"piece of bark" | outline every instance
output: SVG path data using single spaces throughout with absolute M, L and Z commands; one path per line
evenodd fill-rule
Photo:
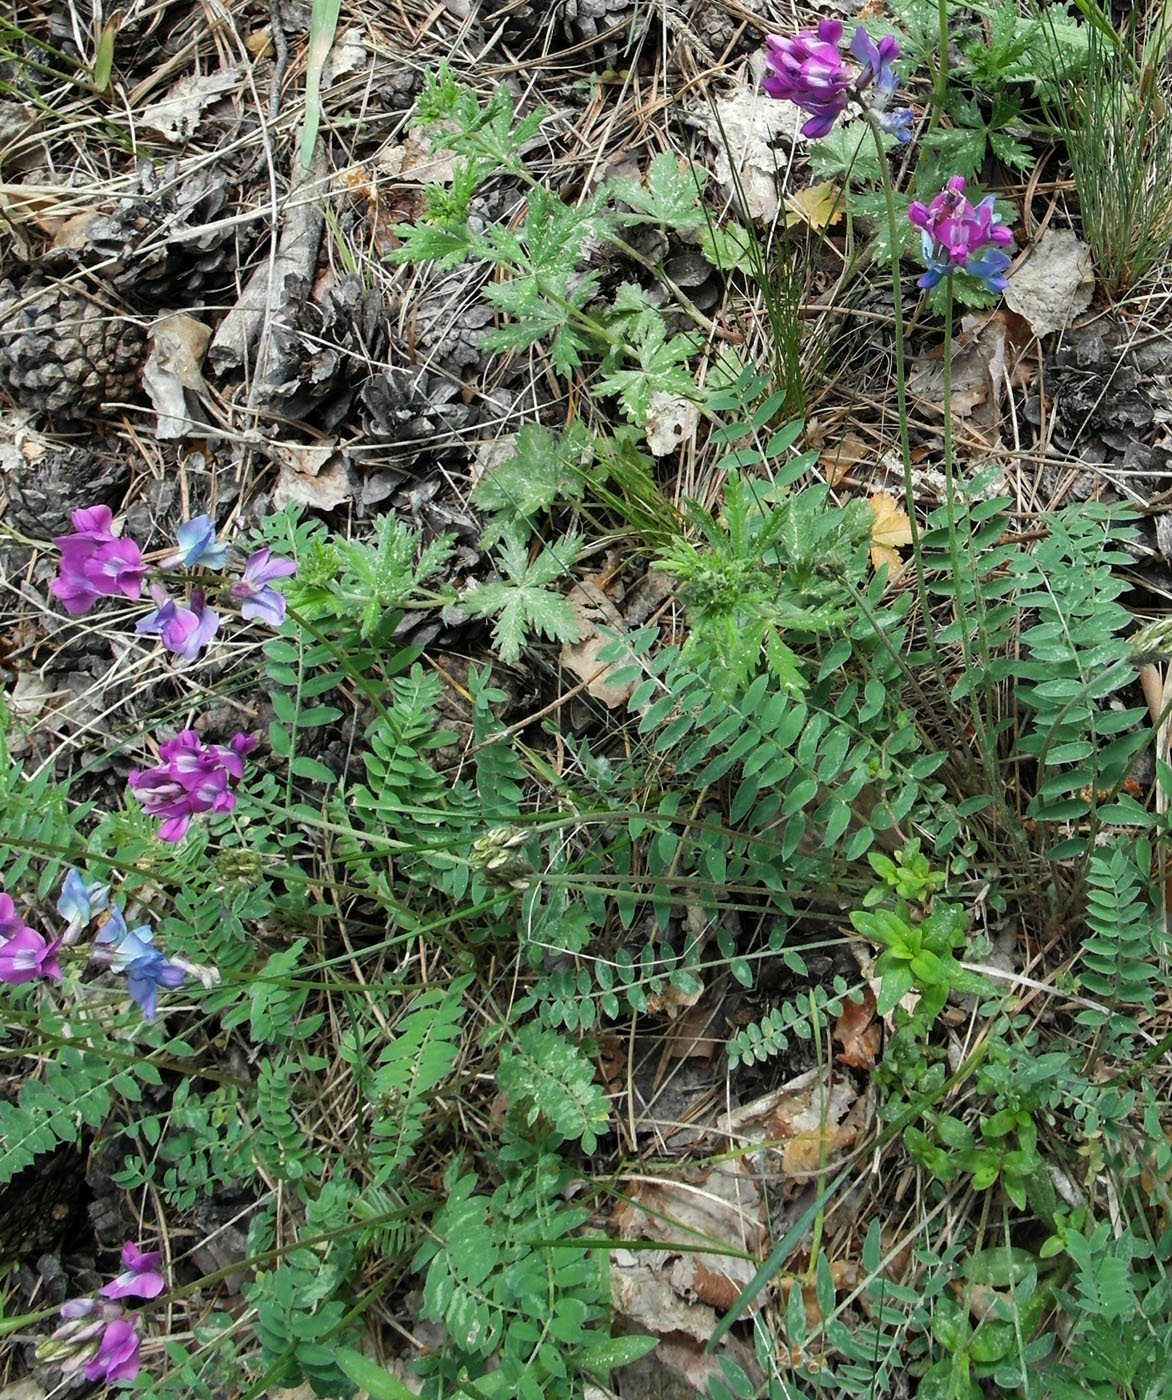
M 318 149 L 308 170 L 295 161 L 293 179 L 283 213 L 282 227 L 276 254 L 256 269 L 236 303 L 218 328 L 210 349 L 210 361 L 217 373 L 243 366 L 260 340 L 254 383 L 266 378 L 266 338 L 261 339 L 265 324 L 286 302 L 286 280 L 291 274 L 312 283 L 324 227 L 324 215 L 317 193 L 323 189 L 328 173 L 324 154 Z

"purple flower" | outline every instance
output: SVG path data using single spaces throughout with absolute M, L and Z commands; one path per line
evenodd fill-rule
M 898 85 L 898 77 L 892 65 L 901 52 L 898 42 L 892 34 L 882 37 L 876 45 L 863 26 L 859 24 L 852 39 L 850 51 L 862 68 L 857 81 L 859 91 L 874 83 L 875 91 L 884 98 L 891 98 Z
M 801 129 L 804 135 L 813 138 L 826 137 L 846 105 L 852 76 L 839 50 L 843 27 L 839 20 L 821 19 L 816 31 L 802 30 L 791 38 L 771 34 L 766 41 L 766 63 L 769 70 L 763 79 L 762 86 L 771 97 L 792 102 L 812 115 Z
M 110 1322 L 123 1316 L 124 1310 L 120 1304 L 88 1298 L 67 1300 L 58 1311 L 62 1321 L 49 1338 L 37 1345 L 36 1356 L 38 1362 L 60 1365 L 63 1373 L 67 1376 L 79 1370 L 97 1354 L 100 1344 L 98 1339 Z
M 58 575 L 51 582 L 50 589 L 73 617 L 88 611 L 98 597 L 122 595 L 132 599 L 138 599 L 146 569 L 138 546 L 133 540 L 116 538 L 110 530 L 112 519 L 110 510 L 103 505 L 72 512 L 74 533 L 54 538 L 54 543 L 62 551 Z
M 25 930 L 26 926 L 21 918 L 16 914 L 14 902 L 6 892 L 0 892 L 0 939 L 7 939 Z
M 271 557 L 271 551 L 266 546 L 249 557 L 241 579 L 231 586 L 231 595 L 242 601 L 241 614 L 245 620 L 263 620 L 278 628 L 285 618 L 286 601 L 280 593 L 268 586 L 273 580 L 294 575 L 297 566 L 294 561 Z
M 0 933 L 3 937 L 0 947 L 0 981 L 15 985 L 25 983 L 41 976 L 60 979 L 63 973 L 56 956 L 62 939 L 48 942 L 42 934 L 27 925 L 16 915 L 14 903 L 6 893 L 0 893 Z
M 179 526 L 177 531 L 178 551 L 163 561 L 163 568 L 185 567 L 192 568 L 200 566 L 220 570 L 227 566 L 228 544 L 216 541 L 214 525 L 208 515 L 202 514 Z
M 59 915 L 67 920 L 67 926 L 61 937 L 61 941 L 66 947 L 75 943 L 80 932 L 90 921 L 94 915 L 103 911 L 107 906 L 109 898 L 109 886 L 97 882 L 87 885 L 79 872 L 71 867 L 64 880 L 61 893 L 56 907 Z
M 99 1291 L 103 1297 L 114 1299 L 130 1296 L 152 1299 L 158 1296 L 166 1286 L 164 1276 L 158 1267 L 163 1257 L 161 1251 L 142 1251 L 134 1243 L 128 1242 L 122 1247 L 121 1258 L 123 1271 Z
M 808 138 L 826 137 L 852 95 L 862 105 L 862 92 L 870 87 L 875 95 L 870 105 L 880 118 L 880 124 L 903 141 L 911 138 L 911 110 L 883 120 L 882 111 L 899 84 L 893 64 L 900 51 L 898 41 L 889 34 L 876 44 L 861 25 L 856 29 L 849 51 L 861 67 L 855 76 L 839 50 L 843 29 L 839 20 L 822 19 L 816 31 L 802 30 L 791 38 L 771 34 L 766 41 L 767 72 L 761 84 L 771 97 L 792 102 L 813 115 L 800 129 Z
M 160 585 L 152 585 L 151 594 L 156 604 L 155 610 L 138 621 L 135 629 L 138 634 L 158 634 L 167 649 L 188 660 L 193 660 L 218 630 L 219 618 L 217 613 L 206 607 L 204 593 L 196 589 L 192 594 L 190 606 L 170 598 Z
M 1013 242 L 1012 233 L 995 211 L 993 196 L 988 196 L 974 207 L 964 195 L 965 178 L 955 175 L 929 204 L 913 202 L 908 211 L 910 222 L 921 230 L 923 256 L 928 268 L 917 283 L 923 289 L 932 288 L 952 271 L 963 270 L 991 292 L 1004 291 L 1006 284 L 1006 273 L 1013 259 L 1003 248 Z
M 230 812 L 237 802 L 229 787 L 243 777 L 243 757 L 256 746 L 256 738 L 239 732 L 229 745 L 205 745 L 194 730 L 186 730 L 160 746 L 161 764 L 149 769 L 131 771 L 128 781 L 145 811 L 163 818 L 158 835 L 163 841 L 177 841 L 183 838 L 194 814 L 204 812 Z
M 97 1353 L 85 1368 L 85 1378 L 91 1382 L 101 1380 L 108 1385 L 120 1380 L 135 1378 L 140 1368 L 139 1349 L 140 1341 L 135 1320 L 117 1319 L 107 1325 Z

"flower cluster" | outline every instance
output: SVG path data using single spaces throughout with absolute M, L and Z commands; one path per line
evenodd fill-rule
M 243 777 L 243 759 L 257 744 L 255 736 L 237 733 L 229 745 L 205 745 L 194 730 L 186 730 L 160 746 L 161 764 L 149 769 L 131 771 L 128 781 L 145 811 L 163 819 L 158 833 L 161 840 L 173 842 L 182 840 L 194 815 L 206 812 L 227 813 L 236 806 L 236 796 L 229 788 Z
M 930 203 L 913 202 L 907 212 L 911 223 L 921 230 L 923 256 L 928 268 L 917 283 L 923 290 L 933 287 L 951 272 L 962 270 L 992 292 L 1002 292 L 1006 286 L 1006 274 L 1012 260 L 1005 248 L 1013 242 L 1012 233 L 995 211 L 993 196 L 988 196 L 974 207 L 964 195 L 965 179 L 955 175 Z
M 53 539 L 61 554 L 60 566 L 49 588 L 73 617 L 87 613 L 99 597 L 121 595 L 137 601 L 148 573 L 139 547 L 134 541 L 112 535 L 112 514 L 106 506 L 97 506 L 72 512 L 73 533 Z M 149 584 L 154 609 L 135 624 L 138 635 L 158 635 L 166 649 L 186 660 L 194 660 L 219 630 L 220 616 L 208 603 L 206 591 L 195 587 L 187 598 L 172 597 L 161 580 Z M 293 561 L 273 557 L 267 547 L 254 552 L 247 560 L 241 577 L 231 584 L 226 594 L 238 603 L 244 620 L 262 620 L 277 628 L 283 622 L 287 605 L 283 595 L 270 585 L 297 572 Z M 215 527 L 206 514 L 181 524 L 177 532 L 178 549 L 162 561 L 162 569 L 206 569 L 221 572 L 228 566 L 228 544 L 216 540 Z
M 155 1020 L 159 988 L 178 987 L 190 972 L 209 987 L 219 980 L 218 971 L 177 958 L 167 959 L 154 945 L 154 932 L 147 923 L 129 930 L 123 913 L 117 902 L 111 902 L 109 886 L 95 883 L 87 884 L 78 871 L 72 868 L 65 877 L 56 912 L 67 921 L 66 929 L 51 942 L 16 915 L 14 903 L 8 893 L 0 893 L 0 982 L 19 984 L 41 977 L 60 980 L 63 972 L 57 955 L 61 948 L 72 946 L 97 914 L 106 913 L 95 937 L 91 955 L 94 962 L 126 976 L 130 996 L 148 1022 Z M 220 750 L 232 760 L 240 762 L 232 750 Z M 107 1292 L 108 1297 L 122 1296 Z
M 839 20 L 821 19 L 815 31 L 804 30 L 791 37 L 773 35 L 766 38 L 767 72 L 761 83 L 768 96 L 792 102 L 811 115 L 800 130 L 809 138 L 825 138 L 852 98 L 875 115 L 881 127 L 905 142 L 911 138 L 913 115 L 909 108 L 886 112 L 886 107 L 899 82 L 893 65 L 900 52 L 898 41 L 889 34 L 876 44 L 861 25 L 856 28 L 849 50 L 859 67 L 856 73 L 839 50 L 844 28 Z M 863 99 L 868 88 L 872 95 Z
M 130 1297 L 153 1299 L 167 1286 L 160 1268 L 162 1251 L 144 1251 L 128 1241 L 121 1252 L 122 1272 L 101 1289 L 98 1297 L 70 1299 L 60 1307 L 61 1325 L 37 1349 L 38 1362 L 59 1364 L 65 1378 L 83 1370 L 86 1381 L 109 1384 L 135 1378 L 140 1370 L 140 1314 L 127 1314 L 119 1299 Z
M 112 515 L 108 507 L 98 506 L 72 512 L 73 534 L 56 537 L 54 543 L 62 553 L 59 573 L 49 586 L 70 614 L 75 616 L 87 613 L 99 596 L 114 596 L 122 594 L 131 599 L 139 598 L 146 570 L 139 547 L 134 541 L 115 537 L 111 531 Z

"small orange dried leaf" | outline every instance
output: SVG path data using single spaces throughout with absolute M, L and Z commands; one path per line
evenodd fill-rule
M 873 567 L 878 571 L 884 564 L 888 565 L 889 579 L 893 582 L 902 570 L 903 562 L 897 547 L 911 543 L 912 533 L 909 518 L 898 506 L 894 498 L 888 492 L 879 492 L 868 499 L 875 516 L 871 534 L 872 543 L 870 552 Z

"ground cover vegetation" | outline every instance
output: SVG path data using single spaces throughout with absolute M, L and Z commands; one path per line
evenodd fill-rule
M 4 1007 L 0 1230 L 5 1378 L 54 1395 L 99 1384 L 150 1396 L 599 1397 L 1154 1397 L 1172 1393 L 1168 858 L 1172 723 L 1166 270 L 1172 242 L 1172 26 L 1164 7 L 902 1 L 813 12 L 590 0 L 349 8 L 21 5 L 0 22 L 5 693 L 0 709 L 0 978 Z

